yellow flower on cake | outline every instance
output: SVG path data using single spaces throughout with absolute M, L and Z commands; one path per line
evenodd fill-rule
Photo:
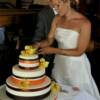
M 21 52 L 21 55 L 24 55 L 25 53 L 25 51 L 23 49 Z
M 30 45 L 26 45 L 25 48 L 25 50 L 34 48 Z
M 54 93 L 58 93 L 60 91 L 60 87 L 56 82 L 52 81 L 51 86 L 51 92 Z
M 41 57 L 39 67 L 41 69 L 47 68 L 49 63 L 50 62 L 46 61 L 43 57 L 42 59 Z
M 20 82 L 19 85 L 20 89 L 25 90 L 29 87 L 30 83 L 26 80 L 24 80 Z
M 25 56 L 29 56 L 35 54 L 37 49 L 32 47 L 31 45 L 26 45 L 24 49 L 24 50 L 21 51 L 21 55 Z

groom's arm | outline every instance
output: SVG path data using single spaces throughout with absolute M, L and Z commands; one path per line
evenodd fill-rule
M 33 36 L 32 42 L 36 42 L 42 40 L 45 36 L 45 24 L 44 26 L 45 22 L 44 17 L 45 19 L 44 13 L 43 15 L 41 11 L 37 16 L 38 17 L 37 20 L 36 28 L 35 32 Z

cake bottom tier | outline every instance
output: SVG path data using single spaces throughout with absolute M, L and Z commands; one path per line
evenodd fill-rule
M 34 81 L 32 85 L 32 81 L 31 84 L 30 84 L 29 80 L 22 80 L 21 82 L 17 83 L 16 82 L 12 80 L 12 76 L 11 76 L 7 78 L 6 83 L 6 91 L 13 96 L 14 100 L 38 100 L 38 99 L 38 98 L 42 98 L 43 96 L 43 98 L 47 96 L 47 95 L 51 90 L 51 79 L 47 76 L 45 76 L 45 78 L 43 82 L 40 82 L 40 84 L 34 84 Z M 39 99 L 40 100 L 41 100 L 43 99 Z M 25 98 L 27 99 L 24 99 Z
M 39 96 L 31 97 L 25 97 L 13 95 L 6 91 L 6 94 L 11 98 L 15 100 L 41 100 L 49 96 L 50 92 L 50 91 L 45 94 Z

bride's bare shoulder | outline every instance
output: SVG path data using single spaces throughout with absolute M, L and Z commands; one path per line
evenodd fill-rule
M 90 21 L 87 17 L 80 13 L 78 13 L 77 16 L 76 21 L 78 21 L 82 24 L 87 25 L 91 25 L 91 22 Z
M 81 20 L 82 24 L 86 26 L 91 26 L 91 22 L 90 21 L 87 17 L 83 16 L 83 18 Z

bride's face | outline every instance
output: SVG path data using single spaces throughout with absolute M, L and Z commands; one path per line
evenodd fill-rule
M 68 7 L 69 5 L 67 1 L 65 2 L 61 0 L 57 0 L 59 1 L 55 4 L 55 7 L 57 11 L 60 16 L 65 16 L 66 15 L 68 11 Z

